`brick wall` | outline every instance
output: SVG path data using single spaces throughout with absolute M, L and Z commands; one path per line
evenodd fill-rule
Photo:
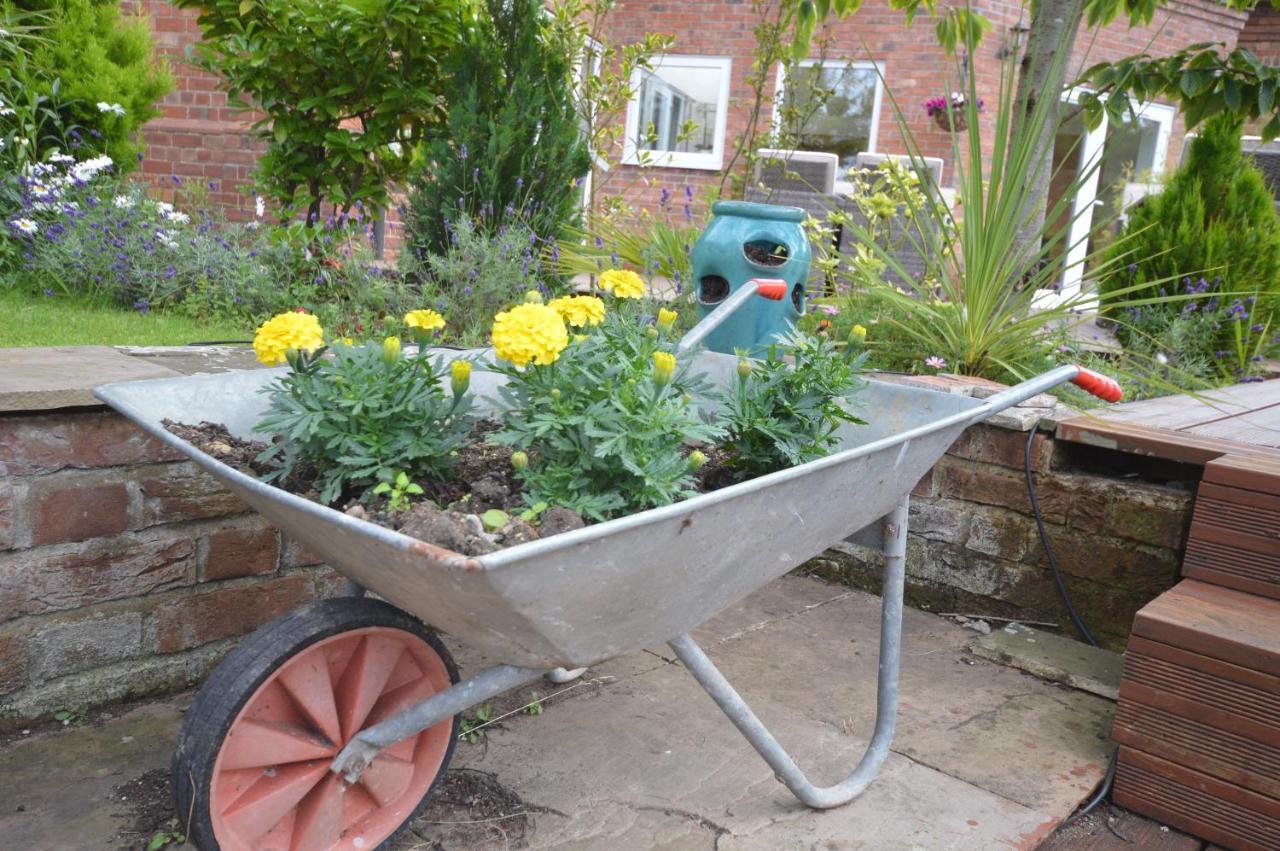
M 205 474 L 113 412 L 79 409 L 71 411 L 0 416 L 0 728 L 56 711 L 184 688 L 201 679 L 239 636 L 295 606 L 338 588 L 338 577 L 297 544 L 286 539 Z
M 909 603 L 926 609 L 1059 623 L 1066 635 L 1075 635 L 1055 588 L 1030 507 L 1023 469 L 1026 433 L 990 425 L 972 426 L 914 490 L 908 529 L 907 581 Z M 1077 447 L 1042 433 L 1035 438 L 1032 454 L 1038 501 L 1061 571 L 1087 626 L 1112 649 L 1123 649 L 1137 610 L 1177 582 L 1194 500 L 1195 469 L 1144 471 L 1127 455 Z M 875 587 L 880 569 L 877 555 L 858 546 L 841 545 L 810 564 L 808 568 L 859 587 Z M 1172 472 L 1184 481 L 1167 481 Z
M 1262 3 L 1251 12 L 1247 23 L 1238 38 L 1238 44 L 1251 50 L 1266 64 L 1270 66 L 1280 65 L 1280 10 L 1275 9 L 1268 3 Z

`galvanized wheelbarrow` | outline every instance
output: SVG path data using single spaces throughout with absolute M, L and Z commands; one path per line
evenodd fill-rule
M 281 373 L 270 370 L 113 384 L 98 388 L 98 397 L 191 459 L 274 523 L 351 579 L 354 594 L 301 607 L 249 635 L 214 671 L 185 717 L 175 753 L 172 778 L 178 813 L 202 849 L 372 849 L 384 844 L 418 813 L 449 763 L 462 711 L 556 669 L 579 668 L 665 642 L 794 794 L 809 807 L 828 808 L 851 801 L 872 781 L 886 758 L 895 729 L 909 491 L 966 427 L 1063 382 L 1074 381 L 1106 399 L 1119 398 L 1115 382 L 1067 365 L 982 400 L 874 381 L 859 399 L 871 424 L 843 430 L 841 450 L 825 458 L 680 502 L 478 557 L 464 556 L 352 517 L 265 484 L 223 464 L 165 430 L 162 420 L 222 423 L 236 436 L 250 437 L 265 408 L 260 389 Z M 853 537 L 882 549 L 885 561 L 877 713 L 873 739 L 853 774 L 829 788 L 812 784 L 688 634 L 699 624 L 842 539 Z M 449 653 L 424 621 L 502 662 L 461 681 Z M 786 293 L 765 281 L 739 289 L 681 342 L 686 351 L 754 293 L 777 298 Z M 703 352 L 695 363 L 712 381 L 733 381 L 736 358 Z M 491 394 L 500 376 L 477 371 L 473 384 L 481 397 Z M 387 602 L 362 597 L 365 587 Z

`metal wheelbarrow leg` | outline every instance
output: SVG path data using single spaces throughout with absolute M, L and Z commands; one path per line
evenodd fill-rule
M 840 783 L 820 788 L 812 783 L 690 636 L 685 634 L 668 643 L 679 659 L 796 797 L 809 807 L 820 809 L 836 807 L 853 800 L 874 780 L 888 755 L 895 731 L 900 663 L 906 541 L 909 497 L 905 497 L 893 512 L 883 518 L 883 552 L 885 564 L 883 584 L 876 723 L 871 742 L 854 771 Z

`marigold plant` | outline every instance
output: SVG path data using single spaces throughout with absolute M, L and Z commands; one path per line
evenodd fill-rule
M 599 285 L 601 289 L 620 299 L 641 299 L 647 294 L 643 279 L 635 272 L 627 269 L 610 269 L 601 273 L 599 279 Z
M 558 311 L 544 304 L 525 303 L 499 313 L 495 318 L 492 331 L 493 344 L 498 357 L 518 367 L 523 367 L 531 363 L 542 366 L 554 363 L 568 344 L 569 339 L 564 320 Z
M 252 345 L 258 360 L 265 365 L 274 366 L 284 364 L 290 351 L 312 353 L 324 345 L 324 332 L 316 316 L 305 312 L 293 311 L 276 315 L 259 327 L 255 335 Z
M 554 299 L 547 305 L 557 311 L 569 326 L 579 328 L 599 325 L 605 318 L 605 303 L 600 299 L 593 296 L 567 296 Z

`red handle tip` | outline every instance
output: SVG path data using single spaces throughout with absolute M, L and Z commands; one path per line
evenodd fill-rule
M 757 289 L 757 294 L 763 297 L 771 300 L 780 301 L 786 297 L 788 290 L 788 286 L 785 280 L 778 279 L 756 279 Z
M 1115 380 L 1087 368 L 1079 367 L 1079 374 L 1073 379 L 1073 383 L 1093 395 L 1105 401 L 1113 403 L 1118 402 L 1124 397 L 1123 389 Z

